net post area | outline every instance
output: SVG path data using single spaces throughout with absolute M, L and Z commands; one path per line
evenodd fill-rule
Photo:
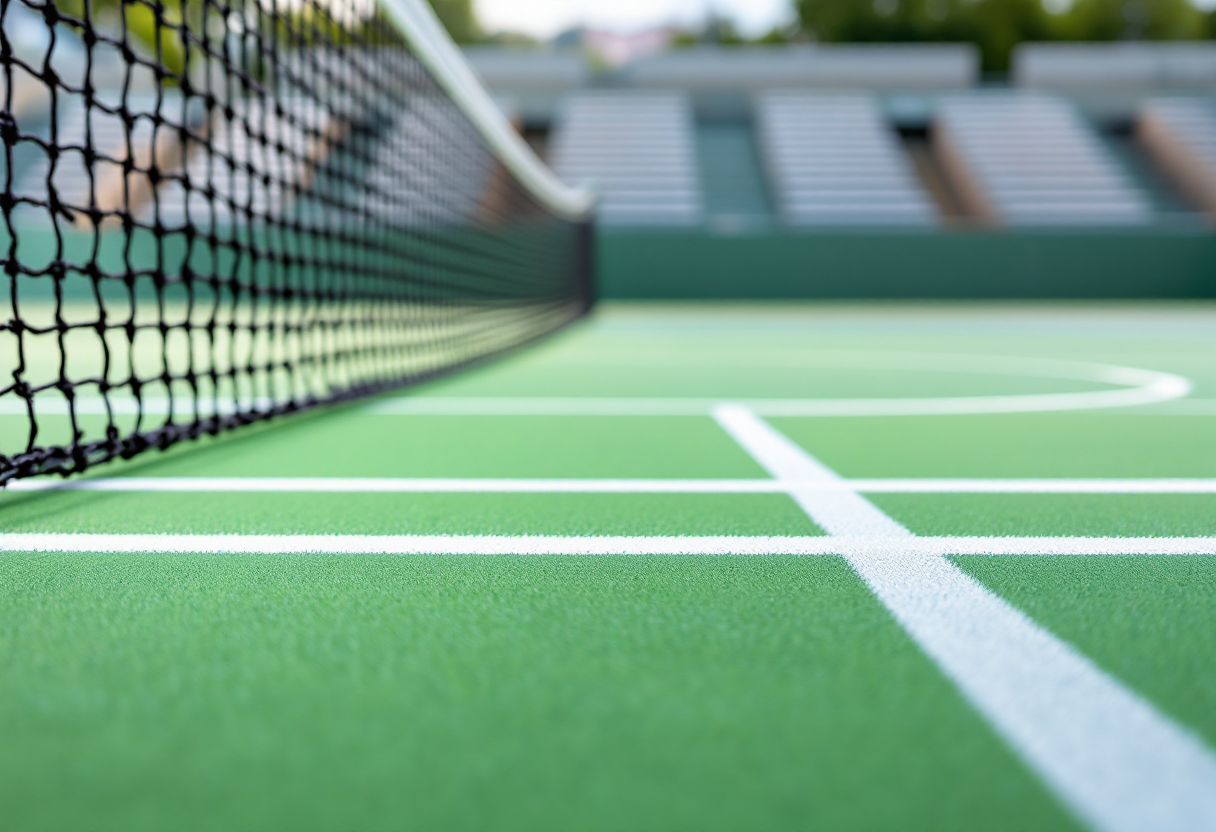
M 370 0 L 325 0 L 167 3 L 138 0 L 3 0 L 0 4 L 0 177 L 0 485 L 24 476 L 79 473 L 92 465 L 307 409 L 409 385 L 490 358 L 540 338 L 587 312 L 595 294 L 590 219 L 552 198 L 562 187 L 532 157 L 521 161 L 510 137 L 493 132 L 502 114 L 471 111 L 490 99 L 463 78 L 444 77 L 434 55 L 458 56 L 450 41 L 434 44 Z

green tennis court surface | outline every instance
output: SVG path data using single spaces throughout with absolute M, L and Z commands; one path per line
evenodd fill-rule
M 589 322 L 500 363 L 402 395 L 314 414 L 95 471 L 83 481 L 17 483 L 0 497 L 0 778 L 5 829 L 1084 829 L 1216 829 L 1216 307 L 608 306 Z M 0 414 L 13 431 L 24 416 Z

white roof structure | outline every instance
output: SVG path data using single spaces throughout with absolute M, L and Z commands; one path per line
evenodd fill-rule
M 1018 88 L 1048 91 L 1067 96 L 1086 112 L 1099 118 L 1124 120 L 1135 118 L 1145 97 L 1183 95 L 1210 96 L 1216 88 L 1216 42 L 1122 42 L 1118 43 L 1042 43 L 1024 44 L 1016 49 L 1013 56 L 1012 83 Z
M 467 46 L 461 49 L 465 59 L 485 86 L 492 91 L 516 91 L 520 89 L 571 92 L 587 86 L 591 79 L 591 71 L 582 53 L 576 50 L 533 51 L 507 47 Z
M 860 45 L 806 45 L 786 47 L 703 47 L 674 50 L 657 56 L 639 59 L 623 68 L 623 77 L 635 88 L 757 92 L 768 89 L 831 89 L 879 91 L 952 90 L 969 88 L 979 80 L 979 55 L 971 44 L 864 44 Z
M 1061 91 L 1091 89 L 1133 90 L 1210 89 L 1216 85 L 1216 43 L 1199 42 L 1125 43 L 1025 43 L 1016 49 L 1013 59 L 1013 81 L 1016 86 Z

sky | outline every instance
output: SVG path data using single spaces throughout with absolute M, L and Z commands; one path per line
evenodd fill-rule
M 790 18 L 791 0 L 476 0 L 475 5 L 482 23 L 490 30 L 508 30 L 522 32 L 544 38 L 575 25 L 584 25 L 628 31 L 671 23 L 694 24 L 703 20 L 711 9 L 735 21 L 746 34 L 759 34 Z

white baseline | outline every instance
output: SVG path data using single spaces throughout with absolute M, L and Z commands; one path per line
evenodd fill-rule
M 857 557 L 898 553 L 906 557 L 985 556 L 1216 556 L 1216 537 L 1136 538 L 1030 537 L 924 537 L 902 538 L 830 536 L 648 536 L 309 535 L 0 533 L 0 552 L 43 552 L 112 554 L 164 553 L 169 554 L 339 555 L 626 556 L 834 556 Z
M 789 480 L 761 479 L 509 479 L 478 478 L 341 478 L 319 477 L 279 478 L 205 477 L 122 477 L 69 480 L 39 479 L 13 481 L 6 488 L 11 492 L 62 491 L 134 492 L 331 493 L 516 493 L 547 494 L 570 493 L 603 494 L 785 494 L 800 492 L 844 491 L 880 494 L 1216 494 L 1216 479 L 1161 478 L 1129 479 L 1076 478 L 1044 479 L 989 479 L 913 478 Z

